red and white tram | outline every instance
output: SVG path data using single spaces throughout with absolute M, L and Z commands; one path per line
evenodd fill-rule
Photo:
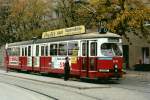
M 118 78 L 122 77 L 123 56 L 122 55 L 122 40 L 120 36 L 119 35 L 107 32 L 106 34 L 100 34 L 97 32 L 93 32 L 95 33 L 79 34 L 80 35 L 66 36 L 54 37 L 50 38 L 33 40 L 20 42 L 6 44 L 6 51 L 7 55 L 5 60 L 7 68 L 10 69 L 15 69 L 40 72 L 49 73 L 63 74 L 64 73 L 64 69 L 65 57 L 68 55 L 71 68 L 71 72 L 69 73 L 73 76 L 76 76 L 82 78 L 88 78 L 92 79 L 103 78 L 114 78 L 112 77 Z

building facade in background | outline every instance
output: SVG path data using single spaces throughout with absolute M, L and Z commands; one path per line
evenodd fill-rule
M 127 67 L 132 69 L 133 67 L 134 66 L 138 64 L 150 64 L 150 44 L 144 37 L 138 36 L 132 33 L 128 33 L 129 41 L 125 38 L 123 36 L 123 48 L 124 60 L 127 66 Z

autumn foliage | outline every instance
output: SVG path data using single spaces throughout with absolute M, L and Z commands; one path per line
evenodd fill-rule
M 126 32 L 130 31 L 136 34 L 136 30 L 141 31 L 140 34 L 147 38 L 150 33 L 148 28 L 144 26 L 144 22 L 150 20 L 150 8 L 146 7 L 143 2 L 142 0 L 49 0 L 0 0 L 0 33 L 1 37 L 0 38 L 1 44 L 5 44 L 7 42 L 12 42 L 32 39 L 32 37 L 40 37 L 42 33 L 42 32 L 55 29 L 75 26 L 78 25 L 85 25 L 87 29 L 97 29 L 103 27 L 108 28 L 108 30 L 117 34 L 123 35 L 126 36 Z M 53 18 L 53 13 L 55 16 L 55 18 Z M 103 25 L 101 24 L 103 21 Z M 76 2 L 79 1 L 81 2 Z

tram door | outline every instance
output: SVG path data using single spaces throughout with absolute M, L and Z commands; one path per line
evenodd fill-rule
M 97 41 L 95 40 L 91 40 L 93 41 L 89 41 L 89 62 L 88 60 L 89 64 L 89 73 L 88 71 L 89 76 L 87 77 L 91 78 L 95 78 L 96 77 L 97 69 L 97 48 L 98 50 L 97 45 Z
M 80 64 L 81 68 L 81 77 L 88 77 L 88 62 L 87 64 L 88 58 L 88 49 L 87 51 L 88 45 L 88 41 L 81 41 L 81 59 L 80 57 L 81 64 L 80 62 L 81 66 Z
M 96 70 L 96 64 L 97 66 L 96 62 L 97 50 L 97 41 L 89 40 L 85 40 L 87 41 L 81 41 L 81 61 L 80 59 L 81 63 L 81 77 L 91 77 L 94 75 L 89 72 L 92 71 L 92 72 Z
M 43 72 L 47 72 L 50 67 L 49 66 L 49 62 L 51 62 L 51 59 L 48 55 L 48 44 L 41 44 L 43 45 L 39 45 L 41 46 L 40 49 L 41 53 L 40 60 L 40 71 Z

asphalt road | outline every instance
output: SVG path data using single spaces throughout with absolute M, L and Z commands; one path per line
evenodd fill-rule
M 28 90 L 24 88 L 22 88 L 16 85 L 14 85 L 10 83 L 0 82 L 0 99 L 3 100 L 54 100 L 49 98 L 48 97 L 41 94 L 39 94 L 33 91 Z
M 150 72 L 136 72 L 136 73 L 133 71 L 128 71 L 128 73 L 123 77 L 125 78 L 118 83 L 120 84 L 111 84 L 111 86 L 113 86 L 126 89 L 137 91 L 144 93 L 150 93 Z
M 99 82 L 90 83 L 86 83 L 86 85 L 92 86 L 94 84 L 99 85 L 99 87 L 85 88 L 79 88 L 62 85 L 54 84 L 49 84 L 44 82 L 31 80 L 20 78 L 22 77 L 16 77 L 9 75 L 0 74 L 0 94 L 1 100 L 149 100 L 150 96 L 150 80 L 139 75 L 126 74 L 124 78 L 123 79 L 119 81 Z M 65 84 L 69 84 L 73 85 L 77 84 L 81 86 L 86 82 L 74 81 L 69 81 L 65 83 L 62 79 L 56 79 L 53 81 Z M 41 78 L 46 81 L 46 80 L 50 80 L 52 78 L 46 77 L 46 78 L 42 76 L 34 76 L 34 77 Z M 24 75 L 19 73 L 17 74 L 20 75 Z M 34 75 L 28 75 L 32 77 Z M 13 73 L 17 73 L 18 72 L 11 72 Z

